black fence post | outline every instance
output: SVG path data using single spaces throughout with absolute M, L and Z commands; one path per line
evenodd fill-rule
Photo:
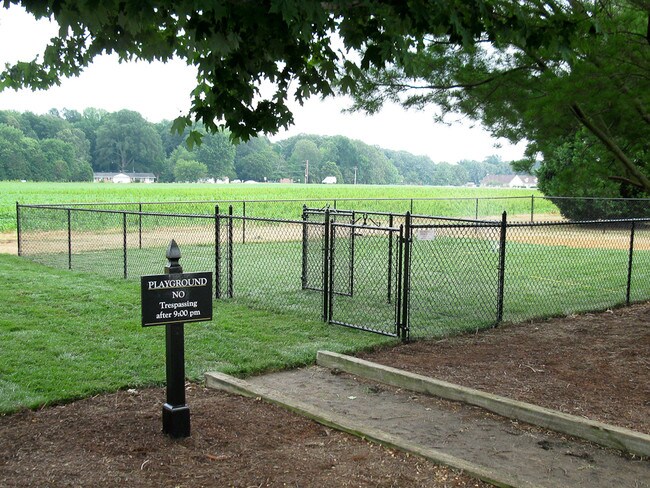
M 67 245 L 68 243 L 68 269 L 72 269 L 72 255 L 71 232 L 71 211 L 69 208 L 67 211 L 67 229 L 68 237 L 67 235 L 68 240 Z
M 355 270 L 354 266 L 355 260 L 355 238 L 356 212 L 352 210 L 351 219 L 351 224 L 353 225 L 350 229 L 350 235 L 349 274 L 349 286 L 350 296 L 354 296 L 354 276 Z
M 506 239 L 507 223 L 507 213 L 504 211 L 502 215 L 502 219 L 500 229 L 499 256 L 498 273 L 497 311 L 496 324 L 497 325 L 502 322 L 503 318 L 504 298 L 505 270 Z
M 631 289 L 631 285 L 633 265 L 633 254 L 634 246 L 635 230 L 635 226 L 636 222 L 633 221 L 631 225 L 630 234 L 629 256 L 628 261 L 627 285 L 626 294 L 626 304 L 630 306 Z
M 221 232 L 221 225 L 219 211 L 219 205 L 216 205 L 214 210 L 215 216 L 215 285 L 215 298 L 217 299 L 221 298 L 221 246 L 220 242 Z
M 392 278 L 393 256 L 393 218 L 393 214 L 390 214 L 389 217 L 389 225 L 388 223 L 390 229 L 388 234 L 389 238 L 388 247 L 388 270 L 387 277 L 388 275 L 387 284 L 387 303 L 391 303 L 392 297 Z
M 233 208 L 231 204 L 229 207 L 229 211 L 228 242 L 228 298 L 233 298 Z
M 530 219 L 531 223 L 534 222 L 534 194 L 532 194 L 531 197 L 531 214 L 530 212 L 531 217 Z
M 410 212 L 407 212 L 405 216 L 405 224 L 403 258 L 403 271 L 402 300 L 401 339 L 405 341 L 408 340 L 409 334 L 409 322 L 410 278 L 411 256 L 412 235 L 411 218 Z
M 21 236 L 21 225 L 20 206 L 18 201 L 16 201 L 16 215 L 17 237 L 17 255 L 20 256 L 22 255 Z
M 302 219 L 302 260 L 301 281 L 301 285 L 303 290 L 307 288 L 308 259 L 308 241 L 307 208 L 306 204 L 303 204 Z
M 329 260 L 328 258 L 329 266 L 328 277 L 329 281 L 327 299 L 327 319 L 328 321 L 332 320 L 333 314 L 332 312 L 333 308 L 333 299 L 335 290 L 334 285 L 335 263 L 335 250 L 336 228 L 333 224 L 337 221 L 335 217 L 334 219 L 330 220 L 330 228 L 329 251 Z
M 124 279 L 127 279 L 127 213 L 123 211 L 123 269 L 123 275 Z
M 476 198 L 475 203 L 475 220 L 478 220 L 479 212 L 479 198 Z
M 326 207 L 324 217 L 324 237 L 323 260 L 323 305 L 322 318 L 324 322 L 327 322 L 329 318 L 330 301 L 329 296 L 330 292 L 329 287 L 330 282 L 329 278 L 330 266 L 330 209 Z

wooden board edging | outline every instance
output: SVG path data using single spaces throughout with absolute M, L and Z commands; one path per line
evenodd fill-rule
M 650 457 L 650 435 L 619 427 L 579 417 L 527 403 L 469 388 L 357 358 L 327 351 L 319 351 L 317 355 L 317 365 L 338 370 L 389 385 L 464 403 L 480 407 L 502 416 L 522 421 L 558 432 L 588 440 L 597 444 L 645 457 Z

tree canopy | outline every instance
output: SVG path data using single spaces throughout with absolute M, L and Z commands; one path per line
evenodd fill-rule
M 169 60 L 176 56 L 197 68 L 197 81 L 189 113 L 175 120 L 174 128 L 180 133 L 198 120 L 210 132 L 226 127 L 234 139 L 247 139 L 261 132 L 273 133 L 294 121 L 287 102 L 292 98 L 301 103 L 311 95 L 330 96 L 338 87 L 344 91 L 351 89 L 361 75 L 371 68 L 382 70 L 390 63 L 399 63 L 413 51 L 422 51 L 431 36 L 443 40 L 449 46 L 469 46 L 484 39 L 499 41 L 507 35 L 533 51 L 544 45 L 566 50 L 571 44 L 571 33 L 577 28 L 572 17 L 561 7 L 566 2 L 515 2 L 503 0 L 451 0 L 443 2 L 424 0 L 396 1 L 386 0 L 331 0 L 267 0 L 252 2 L 176 0 L 172 1 L 109 0 L 101 2 L 87 2 L 83 0 L 5 0 L 3 5 L 21 4 L 37 18 L 49 17 L 59 24 L 59 35 L 51 40 L 41 57 L 7 66 L 0 75 L 0 89 L 27 87 L 40 90 L 60 83 L 61 78 L 78 75 L 95 57 L 105 53 L 117 53 L 121 60 Z M 543 9 L 545 16 L 534 16 L 524 5 L 551 5 Z M 189 137 L 190 143 L 201 139 L 201 133 L 193 131 Z
M 405 151 L 393 151 L 341 136 L 299 135 L 273 143 L 266 137 L 256 137 L 235 146 L 224 132 L 210 134 L 198 127 L 205 135 L 201 145 L 189 147 L 183 137 L 169 137 L 161 144 L 161 134 L 170 134 L 171 121 L 152 124 L 136 112 L 124 111 L 111 113 L 89 108 L 80 113 L 63 109 L 57 116 L 53 111 L 43 115 L 0 110 L 0 180 L 67 181 L 90 181 L 94 171 L 152 172 L 163 182 L 232 179 L 264 181 L 290 180 L 303 183 L 308 159 L 309 163 L 309 183 L 319 183 L 328 176 L 335 176 L 338 183 L 440 185 L 462 185 L 473 182 L 477 184 L 486 174 L 511 174 L 510 164 L 493 155 L 482 161 L 462 161 L 457 164 L 432 161 L 428 156 L 417 156 Z M 49 131 L 37 132 L 33 128 L 47 125 L 59 128 L 52 138 Z
M 361 82 L 351 87 L 356 108 L 374 112 L 387 100 L 396 101 L 408 107 L 438 106 L 438 117 L 443 120 L 454 114 L 480 122 L 496 136 L 528 141 L 527 160 L 519 164 L 519 169 L 530 170 L 541 156 L 540 187 L 551 192 L 565 191 L 565 195 L 583 194 L 597 189 L 601 196 L 630 196 L 640 191 L 650 194 L 650 43 L 650 3 L 646 0 L 578 0 L 570 2 L 518 2 L 521 17 L 539 18 L 540 24 L 558 18 L 557 11 L 571 21 L 573 28 L 565 42 L 541 42 L 537 45 L 513 32 L 501 31 L 495 38 L 484 32 L 474 45 L 453 45 L 446 37 L 430 36 L 419 49 L 411 50 L 386 69 L 371 68 L 360 78 Z M 593 184 L 594 179 L 611 181 Z M 551 184 L 553 177 L 563 180 Z

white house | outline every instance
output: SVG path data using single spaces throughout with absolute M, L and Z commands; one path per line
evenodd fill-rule
M 479 186 L 483 187 L 487 186 L 490 187 L 527 188 L 537 188 L 537 177 L 526 175 L 487 175 L 481 181 Z
M 103 172 L 96 172 L 93 176 L 94 183 L 95 182 L 130 183 L 134 182 L 143 183 L 152 183 L 156 182 L 156 176 L 152 173 L 125 173 Z
M 326 176 L 322 181 L 323 184 L 336 184 L 337 182 L 337 178 L 334 176 Z
M 132 181 L 131 176 L 130 178 L 127 174 L 121 173 L 117 173 L 119 174 L 115 174 L 112 178 L 112 182 L 115 183 L 131 183 Z

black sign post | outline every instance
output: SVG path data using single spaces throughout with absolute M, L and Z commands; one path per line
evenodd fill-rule
M 186 404 L 185 391 L 184 350 L 184 322 L 191 322 L 212 320 L 212 273 L 184 273 L 179 262 L 181 254 L 178 246 L 173 239 L 169 245 L 166 255 L 168 262 L 165 267 L 163 275 L 141 276 L 142 326 L 166 325 L 166 379 L 167 383 L 166 402 L 163 406 L 163 432 L 175 438 L 189 437 L 190 433 L 190 411 Z

